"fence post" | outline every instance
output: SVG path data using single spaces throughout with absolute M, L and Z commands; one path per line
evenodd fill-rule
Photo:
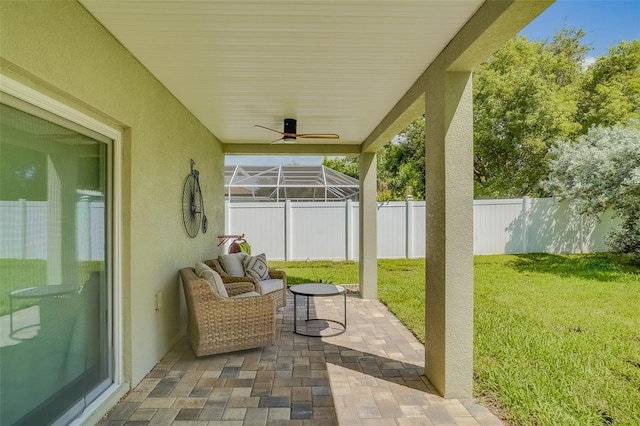
M 353 260 L 353 220 L 352 199 L 347 199 L 345 206 L 346 210 L 345 229 L 346 257 L 346 260 Z
M 413 239 L 414 232 L 413 228 L 414 218 L 414 204 L 412 195 L 407 195 L 406 200 L 406 227 L 405 225 L 406 233 L 406 258 L 409 259 L 413 258 L 413 254 L 414 238 Z
M 591 220 L 582 213 L 578 213 L 579 215 L 579 227 L 580 249 L 580 253 L 591 253 L 590 244 L 592 236 L 593 228 L 593 220 Z M 572 214 L 576 214 L 576 210 L 575 205 L 573 210 L 572 208 Z
M 523 239 L 523 244 L 522 253 L 529 253 L 529 229 L 530 221 L 531 201 L 528 196 L 524 196 L 522 200 L 523 206 L 523 222 L 524 226 Z
M 284 228 L 285 232 L 285 261 L 288 261 L 292 259 L 292 243 L 293 239 L 292 232 L 292 207 L 291 200 L 286 199 L 284 204 L 285 208 L 284 216 L 285 224 Z
M 27 259 L 27 231 L 28 233 L 27 224 L 27 206 L 26 199 L 19 199 L 20 217 L 20 238 L 21 248 L 20 246 L 21 259 Z
M 224 232 L 227 235 L 231 233 L 231 221 L 232 223 L 231 206 L 230 201 L 226 200 L 225 202 L 226 224 Z

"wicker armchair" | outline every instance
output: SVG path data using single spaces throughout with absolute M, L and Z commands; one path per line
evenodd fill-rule
M 180 273 L 186 300 L 188 315 L 188 334 L 191 345 L 197 357 L 264 346 L 273 344 L 275 339 L 275 309 L 273 300 L 266 296 L 232 298 L 232 296 L 256 290 L 255 285 L 249 282 L 237 282 L 225 285 L 230 298 L 223 298 L 213 289 L 205 279 L 197 277 L 193 268 L 182 268 Z
M 276 309 L 280 309 L 286 305 L 287 278 L 285 272 L 280 270 L 270 269 L 269 272 L 270 279 L 281 279 L 283 282 L 283 286 L 281 290 L 265 294 L 274 300 Z M 221 277 L 226 286 L 229 284 L 239 282 L 245 282 L 249 281 L 253 283 L 258 290 L 259 288 L 259 279 L 252 277 L 235 277 L 228 274 L 220 264 L 217 259 L 205 260 L 205 264 L 206 264 L 217 272 Z

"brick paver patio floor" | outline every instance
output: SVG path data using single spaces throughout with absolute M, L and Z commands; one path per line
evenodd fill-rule
M 331 337 L 305 337 L 293 333 L 293 297 L 289 295 L 287 306 L 277 314 L 277 334 L 274 346 L 204 357 L 196 358 L 186 338 L 182 339 L 132 391 L 102 420 L 101 425 L 312 425 L 501 425 L 501 421 L 474 400 L 442 399 L 423 374 L 424 348 L 384 305 L 375 300 L 364 300 L 354 295 L 347 296 L 347 331 L 338 335 L 341 328 L 331 322 L 319 321 L 308 329 Z M 342 320 L 343 296 L 312 298 L 310 315 Z M 298 297 L 298 332 L 304 325 L 304 298 Z

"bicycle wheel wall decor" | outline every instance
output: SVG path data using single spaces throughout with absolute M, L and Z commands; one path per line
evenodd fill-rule
M 196 237 L 200 229 L 201 222 L 203 215 L 203 201 L 198 179 L 198 171 L 193 169 L 194 163 L 191 159 L 191 173 L 186 177 L 183 188 L 182 199 L 182 211 L 183 221 L 187 234 L 192 238 Z

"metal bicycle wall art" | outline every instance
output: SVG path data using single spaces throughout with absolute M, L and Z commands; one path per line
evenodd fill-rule
M 182 195 L 182 213 L 185 229 L 190 238 L 195 238 L 200 230 L 200 226 L 202 226 L 202 232 L 206 234 L 208 227 L 208 220 L 205 214 L 204 205 L 199 179 L 199 171 L 194 168 L 195 163 L 191 158 L 190 163 L 191 171 L 187 176 L 184 183 Z

